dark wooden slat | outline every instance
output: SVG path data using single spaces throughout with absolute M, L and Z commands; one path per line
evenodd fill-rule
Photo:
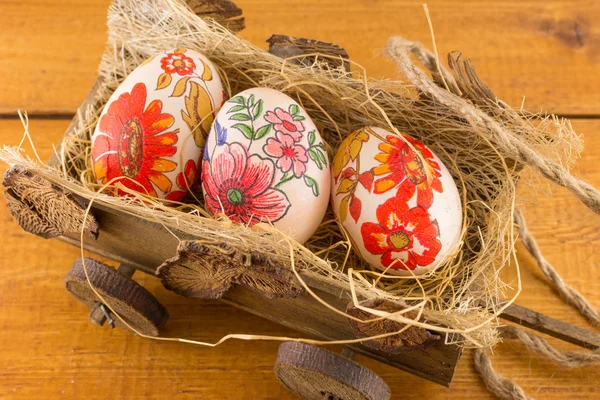
M 600 335 L 594 332 L 580 328 L 574 325 L 555 319 L 521 306 L 514 304 L 506 308 L 500 317 L 506 320 L 551 336 L 590 350 L 595 350 L 600 348 Z

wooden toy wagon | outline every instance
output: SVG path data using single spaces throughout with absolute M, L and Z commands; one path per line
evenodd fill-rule
M 355 352 L 449 387 L 464 345 L 488 338 L 492 345 L 498 316 L 587 348 L 600 348 L 600 340 L 596 335 L 489 296 L 474 295 L 464 282 L 476 282 L 480 273 L 468 265 L 480 266 L 485 262 L 491 276 L 496 273 L 486 252 L 509 256 L 514 242 L 498 247 L 480 239 L 495 222 L 502 238 L 513 220 L 490 222 L 488 208 L 505 193 L 512 194 L 522 168 L 533 163 L 534 146 L 558 146 L 562 144 L 534 142 L 551 129 L 542 122 L 535 128 L 506 109 L 479 80 L 469 64 L 456 55 L 449 59 L 456 75 L 452 77 L 437 64 L 436 58 L 415 45 L 399 44 L 389 52 L 404 69 L 420 94 L 412 98 L 365 83 L 351 74 L 347 53 L 337 45 L 274 34 L 269 40 L 271 54 L 259 52 L 233 34 L 245 25 L 240 10 L 230 1 L 175 0 L 139 2 L 132 0 L 116 0 L 110 11 L 111 43 L 98 79 L 46 168 L 13 152 L 2 153 L 2 159 L 14 165 L 4 176 L 5 198 L 13 216 L 24 230 L 45 238 L 56 238 L 120 263 L 117 270 L 92 259 L 76 259 L 65 279 L 66 289 L 91 308 L 90 320 L 97 324 L 121 325 L 146 336 L 157 336 L 168 319 L 168 311 L 147 291 L 131 278 L 136 270 L 160 277 L 167 288 L 188 297 L 218 298 L 239 308 L 277 322 L 322 341 L 344 342 L 345 349 L 341 356 L 303 342 L 282 343 L 275 367 L 276 376 L 292 391 L 308 399 L 389 399 L 391 390 L 375 373 L 351 361 Z M 305 100 L 316 95 L 310 89 L 292 85 L 303 78 L 324 79 L 334 94 L 322 95 L 320 107 L 308 105 L 333 148 L 338 144 L 336 128 L 355 127 L 371 119 L 381 124 L 382 117 L 373 116 L 379 109 L 391 124 L 433 143 L 444 141 L 448 130 L 465 128 L 449 140 L 447 160 L 454 163 L 453 172 L 465 177 L 464 198 L 471 206 L 464 240 L 468 245 L 461 253 L 465 267 L 448 266 L 444 289 L 431 289 L 437 281 L 424 281 L 425 289 L 439 294 L 439 302 L 425 302 L 423 314 L 393 282 L 384 287 L 385 278 L 366 271 L 361 277 L 352 275 L 363 262 L 332 246 L 317 252 L 316 239 L 303 246 L 291 242 L 272 230 L 258 231 L 220 219 L 205 218 L 192 209 L 173 210 L 124 199 L 113 199 L 84 185 L 86 171 L 90 133 L 105 102 L 115 86 L 148 53 L 166 42 L 173 31 L 173 41 L 206 51 L 230 77 L 230 96 L 258 81 L 285 90 Z M 532 131 L 532 144 L 525 142 L 516 156 L 500 147 L 495 159 L 492 146 L 482 140 L 469 141 L 469 134 L 477 129 L 498 137 L 507 130 L 517 135 Z M 451 324 L 461 313 L 445 318 L 449 311 L 441 307 L 455 300 L 468 308 L 474 322 L 461 328 Z M 405 57 L 412 52 L 432 71 L 433 80 L 427 80 Z M 219 38 L 220 46 L 241 46 L 235 59 L 213 46 Z M 483 158 L 487 161 L 474 171 L 472 163 L 460 161 L 467 156 Z M 124 64 L 124 70 L 107 68 L 111 55 Z M 129 23 L 146 33 L 139 37 L 123 28 Z M 468 178 L 474 177 L 484 183 L 470 188 Z M 461 292 L 468 300 L 451 298 L 450 293 Z M 473 340 L 481 326 L 489 330 Z M 512 203 L 501 210 L 498 214 L 513 209 Z M 335 235 L 344 238 L 339 226 Z M 551 155 L 546 156 L 552 171 Z

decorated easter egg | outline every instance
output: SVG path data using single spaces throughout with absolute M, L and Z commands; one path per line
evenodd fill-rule
M 334 212 L 353 241 L 353 246 L 368 263 L 375 267 L 398 275 L 420 275 L 435 269 L 447 260 L 455 251 L 460 241 L 462 222 L 462 211 L 459 193 L 451 175 L 439 158 L 424 144 L 406 135 L 400 137 L 381 128 L 366 127 L 351 134 L 341 143 L 333 161 L 332 197 Z
M 325 146 L 318 131 L 309 116 L 293 99 L 278 91 L 266 88 L 253 88 L 240 93 L 226 102 L 216 118 L 208 138 L 202 166 L 202 180 L 207 210 L 214 215 L 222 213 L 228 216 L 231 220 L 251 226 L 259 222 L 269 223 L 301 243 L 307 240 L 321 223 L 328 205 L 330 189 L 330 169 Z
M 112 95 L 101 114 L 91 144 L 94 174 L 99 184 L 122 185 L 131 190 L 166 200 L 181 201 L 197 180 L 206 138 L 215 115 L 224 102 L 224 91 L 216 69 L 206 57 L 194 51 L 179 49 L 159 54 L 151 58 L 134 70 L 122 83 Z M 126 195 L 125 190 L 110 191 L 119 195 Z

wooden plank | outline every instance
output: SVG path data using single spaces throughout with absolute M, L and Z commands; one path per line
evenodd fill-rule
M 16 109 L 28 110 L 32 114 L 53 114 L 74 113 L 97 78 L 97 69 L 106 41 L 106 13 L 111 0 L 50 0 L 46 1 L 28 0 L 9 0 L 0 2 L 0 14 L 3 20 L 3 27 L 0 31 L 0 43 L 2 50 L 2 61 L 0 65 L 0 76 L 4 77 L 0 92 L 0 114 L 16 115 Z
M 48 241 L 23 233 L 9 215 L 0 199 L 0 269 L 0 343 L 5 343 L 0 359 L 0 398 L 23 399 L 53 399 L 60 397 L 79 399 L 133 398 L 156 399 L 168 398 L 217 400 L 224 399 L 296 399 L 277 383 L 272 371 L 279 343 L 231 341 L 213 349 L 173 343 L 159 343 L 134 336 L 122 330 L 100 329 L 86 321 L 88 310 L 64 291 L 62 280 L 73 260 L 80 256 L 79 249 L 56 240 Z M 600 305 L 600 283 L 597 279 L 598 254 L 597 249 L 600 244 L 600 219 L 571 197 L 566 191 L 554 188 L 553 198 L 545 197 L 545 191 L 526 189 L 528 196 L 523 209 L 529 226 L 547 257 L 569 283 L 588 297 L 592 304 Z M 133 277 L 154 294 L 172 313 L 165 335 L 213 342 L 230 333 L 247 333 L 280 336 L 295 336 L 293 330 L 219 302 L 186 299 L 164 290 L 158 280 L 146 274 L 137 274 Z M 539 355 L 530 353 L 512 340 L 496 346 L 493 357 L 494 367 L 501 373 L 515 380 L 533 397 L 554 400 L 567 398 L 593 400 L 599 397 L 600 368 L 569 369 L 558 367 Z M 457 370 L 451 390 L 360 355 L 357 361 L 381 375 L 392 389 L 393 397 L 411 400 L 461 398 L 493 399 L 474 372 L 468 350 Z M 562 301 L 544 284 L 528 256 L 519 254 L 524 290 L 517 302 L 558 319 L 588 328 L 584 320 Z M 600 134 L 600 121 L 574 121 L 574 128 L 586 137 L 587 146 L 576 172 L 596 186 L 600 186 Z M 58 143 L 70 121 L 33 120 L 30 124 L 30 130 L 42 159 L 48 159 L 52 153 L 52 144 Z M 0 126 L 0 144 L 18 144 L 23 129 L 18 121 L 4 121 Z M 549 343 L 565 348 L 560 341 L 549 338 Z M 0 175 L 7 167 L 0 163 Z
M 482 77 L 498 95 L 512 105 L 518 107 L 526 95 L 525 108 L 535 111 L 543 109 L 562 114 L 600 115 L 600 84 L 600 75 L 597 71 L 600 60 L 600 25 L 593 22 L 600 20 L 600 3 L 589 0 L 553 0 L 495 1 L 433 0 L 428 2 L 434 26 L 439 53 L 443 58 L 448 51 L 459 50 L 472 59 Z M 0 91 L 0 114 L 13 113 L 19 108 L 38 114 L 74 113 L 95 80 L 97 67 L 106 37 L 105 14 L 110 0 L 11 0 L 0 3 L 0 13 L 4 18 L 0 38 L 3 50 L 3 61 L 0 65 L 0 76 L 6 77 Z M 324 2 L 317 0 L 237 0 L 245 14 L 247 28 L 241 36 L 267 49 L 266 39 L 272 34 L 284 34 L 336 43 L 345 48 L 352 59 L 364 65 L 373 78 L 398 76 L 395 67 L 380 56 L 387 37 L 398 34 L 430 45 L 429 29 L 422 8 L 422 0 L 385 0 L 374 2 L 358 0 L 335 0 Z

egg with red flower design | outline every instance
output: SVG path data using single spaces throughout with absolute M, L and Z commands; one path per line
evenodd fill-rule
M 100 116 L 92 139 L 91 152 L 94 174 L 99 184 L 107 187 L 106 191 L 111 194 L 129 196 L 131 191 L 173 202 L 181 202 L 198 181 L 200 176 L 201 160 L 211 123 L 224 101 L 223 87 L 215 66 L 202 54 L 187 49 L 177 49 L 156 54 L 129 74 L 111 96 Z
M 250 226 L 260 222 L 269 223 L 301 243 L 309 239 L 321 223 L 328 205 L 330 188 L 330 167 L 325 145 L 315 125 L 306 112 L 293 99 L 278 91 L 266 88 L 253 88 L 237 94 L 226 102 L 216 118 L 209 135 L 202 165 L 202 180 L 206 207 L 212 215 L 223 214 L 236 222 Z
M 378 127 L 365 127 L 347 136 L 339 146 L 332 164 L 332 201 L 334 212 L 352 240 L 354 249 L 371 265 L 392 274 L 405 275 L 420 275 L 434 270 L 448 260 L 456 251 L 460 243 L 463 216 L 460 196 L 456 185 L 449 171 L 439 158 L 423 143 L 407 135 L 400 136 Z

